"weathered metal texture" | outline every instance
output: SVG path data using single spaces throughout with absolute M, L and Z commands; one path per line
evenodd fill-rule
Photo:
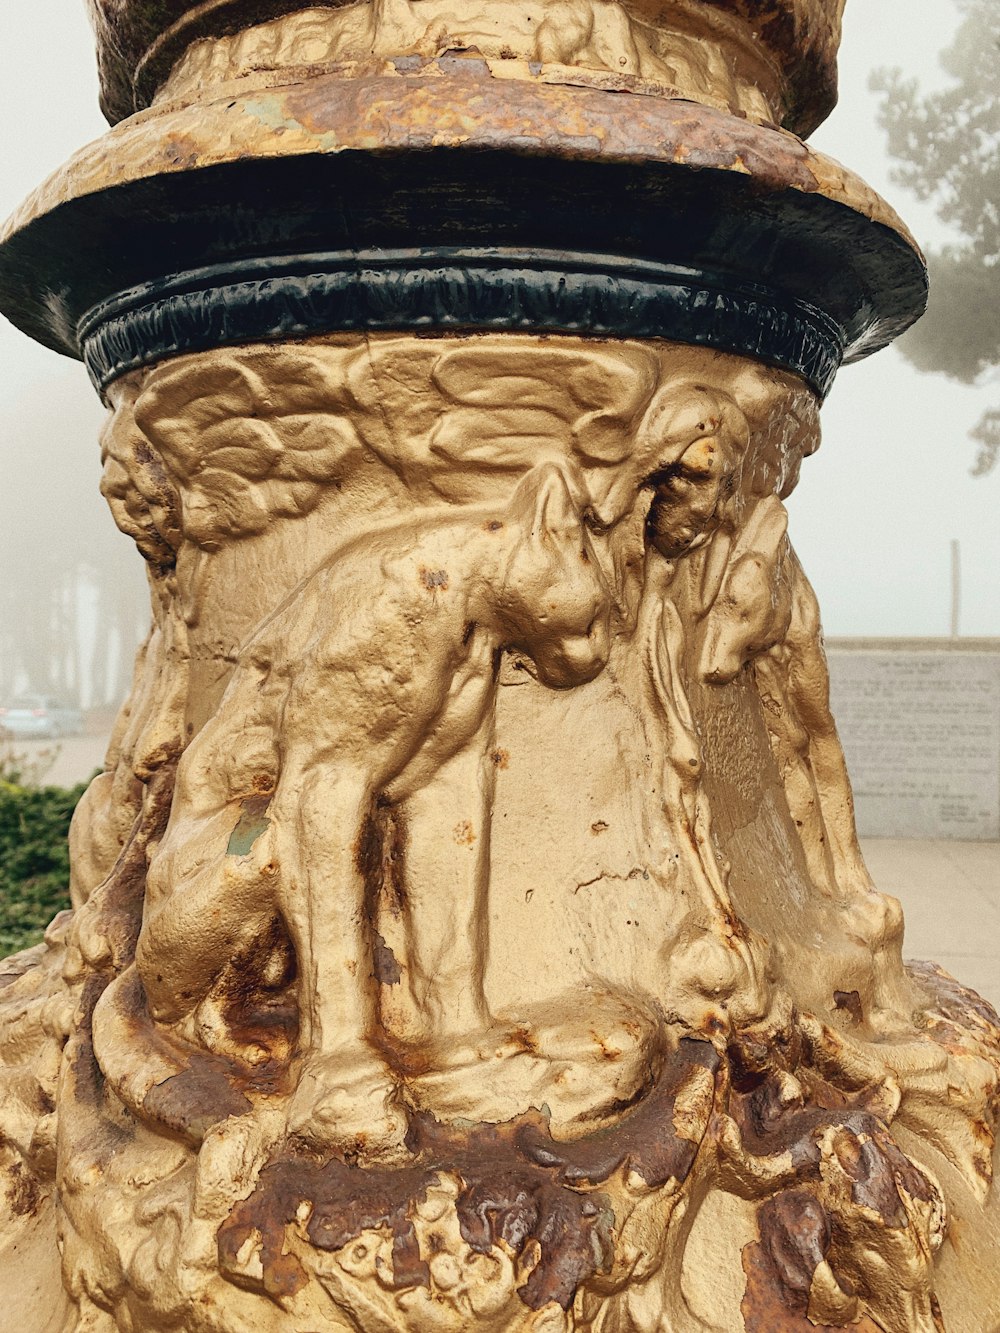
M 341 8 L 342 0 L 88 0 L 97 37 L 103 109 L 112 124 L 147 106 L 184 51 L 197 40 L 240 32 L 254 25 L 307 8 Z M 713 21 L 719 18 L 744 29 L 749 40 L 763 49 L 768 60 L 781 70 L 786 88 L 784 124 L 796 133 L 809 134 L 831 110 L 836 101 L 836 59 L 844 0 L 673 0 L 653 6 L 639 1 L 627 7 L 640 21 L 668 29 L 675 13 L 689 24 L 702 23 L 707 41 L 713 37 Z
M 713 108 L 649 96 L 610 96 L 601 89 L 548 81 L 539 73 L 525 81 L 498 78 L 482 60 L 470 55 L 427 60 L 409 59 L 323 73 L 304 83 L 262 79 L 188 106 L 159 105 L 133 117 L 75 155 L 24 201 L 0 231 L 0 243 L 45 213 L 81 197 L 151 176 L 170 176 L 251 158 L 261 160 L 353 151 L 395 153 L 436 148 L 497 149 L 576 160 L 668 164 L 749 175 L 762 190 L 788 190 L 820 194 L 897 233 L 916 249 L 916 243 L 897 213 L 855 173 L 785 131 L 741 121 Z
M 994 1333 L 998 1197 L 989 1184 L 1000 1060 L 1000 1022 L 989 1007 L 932 968 L 902 969 L 899 907 L 874 892 L 857 852 L 846 774 L 833 729 L 814 597 L 789 545 L 782 501 L 818 440 L 817 398 L 796 375 L 699 347 L 574 336 L 386 333 L 213 349 L 129 374 L 111 384 L 103 485 L 116 517 L 150 561 L 156 623 L 107 771 L 89 790 L 74 826 L 75 911 L 0 992 L 0 1178 L 11 1204 L 0 1256 L 21 1255 L 28 1225 L 61 1229 L 10 1281 L 21 1310 L 28 1279 L 67 1292 L 61 1325 L 34 1308 L 18 1326 L 219 1332 L 582 1333 L 705 1326 L 750 1333 L 857 1327 L 871 1333 Z
M 846 0 L 805 0 L 804 4 L 792 0 L 705 0 L 708 4 L 737 13 L 747 21 L 758 40 L 767 48 L 784 71 L 791 101 L 784 123 L 797 134 L 807 136 L 823 121 L 836 104 L 837 90 L 836 58 L 840 42 L 841 22 Z
M 697 104 L 529 79 L 501 80 L 482 59 L 464 56 L 326 73 L 306 83 L 237 90 L 201 105 L 158 107 L 142 113 L 81 152 L 27 202 L 0 235 L 0 305 L 26 332 L 59 350 L 78 356 L 81 324 L 93 328 L 92 309 L 163 278 L 161 254 L 169 253 L 174 276 L 215 264 L 231 267 L 220 283 L 267 276 L 260 264 L 270 255 L 277 275 L 288 256 L 353 250 L 360 240 L 383 249 L 452 247 L 459 268 L 462 254 L 483 245 L 579 256 L 596 272 L 601 254 L 727 273 L 733 281 L 813 306 L 834 324 L 848 361 L 882 347 L 918 316 L 926 300 L 926 278 L 920 253 L 897 215 L 855 176 L 785 131 L 753 124 Z M 83 269 L 74 260 L 82 237 L 95 262 Z M 683 330 L 664 327 L 662 337 L 683 336 Z M 209 280 L 183 278 L 192 291 Z M 622 329 L 655 337 L 656 329 Z M 250 256 L 254 273 L 239 269 Z
M 329 30 L 295 63 L 305 10 L 296 0 L 101 0 L 95 5 L 109 112 L 163 97 L 78 156 L 27 203 L 0 238 L 0 306 L 39 341 L 86 359 L 109 404 L 102 491 L 149 565 L 154 624 L 107 760 L 73 820 L 73 905 L 26 964 L 0 969 L 0 1177 L 11 1204 L 0 1259 L 23 1255 L 27 1227 L 50 1227 L 10 1284 L 18 1327 L 284 1333 L 300 1328 L 388 1333 L 580 1333 L 701 1328 L 767 1333 L 843 1328 L 902 1333 L 994 1332 L 998 1197 L 991 1184 L 1000 1064 L 1000 1019 L 937 969 L 902 967 L 899 905 L 874 891 L 860 856 L 812 590 L 790 544 L 784 500 L 818 441 L 818 401 L 841 354 L 864 356 L 913 322 L 926 296 L 921 256 L 899 219 L 860 181 L 767 120 L 808 129 L 831 102 L 841 0 L 668 0 L 664 8 L 580 0 L 544 6 L 565 43 L 539 43 L 529 0 L 500 5 L 478 56 L 472 3 L 441 30 L 431 0 L 312 9 L 373 58 L 334 61 Z M 692 38 L 688 99 L 644 76 L 664 69 Z M 699 317 L 667 334 L 650 287 Z M 66 1295 L 21 1317 L 33 1283 Z
M 626 1112 L 614 1128 L 570 1142 L 554 1140 L 545 1116 L 536 1112 L 501 1124 L 444 1125 L 427 1115 L 416 1117 L 409 1131 L 413 1164 L 401 1170 L 364 1170 L 337 1157 L 318 1161 L 315 1154 L 292 1148 L 265 1166 L 254 1194 L 237 1206 L 218 1232 L 220 1264 L 236 1281 L 245 1280 L 245 1246 L 260 1237 L 260 1288 L 272 1295 L 291 1294 L 309 1282 L 307 1271 L 288 1253 L 287 1234 L 304 1206 L 309 1209 L 308 1240 L 319 1251 L 339 1251 L 366 1232 L 387 1228 L 392 1235 L 392 1286 L 397 1290 L 431 1285 L 429 1266 L 420 1254 L 413 1222 L 414 1212 L 443 1173 L 454 1173 L 462 1183 L 455 1203 L 462 1237 L 474 1253 L 484 1256 L 503 1245 L 520 1258 L 536 1249 L 538 1257 L 516 1295 L 533 1311 L 554 1303 L 564 1311 L 572 1308 L 579 1289 L 598 1274 L 610 1275 L 614 1267 L 616 1217 L 611 1198 L 595 1189 L 620 1174 L 630 1175 L 635 1191 L 673 1189 L 687 1181 L 702 1142 L 677 1129 L 683 1097 L 708 1089 L 706 1109 L 720 1060 L 709 1043 L 684 1039 L 666 1060 L 661 1077 L 638 1108 Z

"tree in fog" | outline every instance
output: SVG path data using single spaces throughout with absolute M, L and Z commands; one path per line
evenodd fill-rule
M 0 703 L 27 690 L 95 706 L 118 704 L 127 692 L 135 649 L 150 620 L 142 563 L 131 543 L 118 532 L 98 490 L 101 469 L 97 436 L 102 412 L 80 366 L 60 373 L 56 365 L 42 392 L 26 387 L 13 418 L 18 424 L 15 435 L 4 440 L 0 486 Z
M 899 70 L 878 71 L 871 86 L 884 94 L 879 120 L 887 133 L 890 154 L 899 161 L 893 177 L 919 197 L 935 204 L 939 216 L 956 230 L 955 242 L 929 255 L 931 294 L 928 314 L 898 344 L 916 368 L 940 372 L 967 384 L 995 376 L 1000 360 L 1000 25 L 1000 0 L 957 0 L 963 17 L 952 45 L 941 54 L 940 62 L 953 81 L 944 91 L 922 96 L 917 81 L 906 79 Z M 973 473 L 988 473 L 1000 455 L 1000 407 L 986 412 L 970 433 L 980 446 Z

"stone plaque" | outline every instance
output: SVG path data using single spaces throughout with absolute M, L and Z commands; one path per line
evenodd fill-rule
M 829 647 L 831 698 L 853 785 L 859 831 L 862 836 L 974 839 L 1000 838 L 1000 648 L 977 651 L 900 646 L 885 649 Z

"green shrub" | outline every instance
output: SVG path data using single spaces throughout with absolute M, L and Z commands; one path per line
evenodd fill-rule
M 46 927 L 58 911 L 68 906 L 69 860 L 67 837 L 73 811 L 87 784 L 69 788 L 23 786 L 12 773 L 0 778 L 0 958 L 39 943 Z

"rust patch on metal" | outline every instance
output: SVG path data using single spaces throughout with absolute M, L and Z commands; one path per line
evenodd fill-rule
M 519 1145 L 532 1160 L 558 1171 L 560 1180 L 573 1184 L 600 1184 L 620 1169 L 640 1176 L 650 1188 L 660 1188 L 672 1179 L 682 1183 L 687 1178 L 701 1143 L 678 1134 L 674 1126 L 674 1107 L 679 1094 L 688 1086 L 692 1075 L 707 1070 L 714 1078 L 721 1064 L 717 1051 L 708 1043 L 684 1037 L 664 1063 L 658 1079 L 648 1094 L 612 1127 L 571 1142 L 557 1142 L 539 1128 L 529 1125 L 520 1132 Z
M 431 570 L 421 566 L 419 573 L 422 584 L 429 592 L 446 591 L 449 585 L 449 577 L 447 571 L 443 569 Z
M 381 934 L 376 933 L 373 952 L 373 976 L 381 985 L 398 985 L 401 979 L 401 968 L 392 950 L 386 943 Z
M 378 892 L 382 882 L 384 831 L 382 823 L 378 816 L 379 812 L 372 812 L 365 820 L 359 833 L 355 849 L 355 863 L 371 895 Z
M 385 813 L 388 831 L 385 841 L 382 872 L 382 887 L 384 899 L 390 910 L 397 917 L 401 914 L 406 902 L 406 888 L 404 870 L 407 839 L 407 826 L 403 816 L 398 808 L 392 808 Z
M 104 1078 L 95 1056 L 91 1033 L 91 1024 L 94 1009 L 107 984 L 107 977 L 92 975 L 85 980 L 80 998 L 81 1023 L 77 1032 L 71 1035 L 67 1044 L 67 1057 L 73 1080 L 75 1098 L 83 1106 L 93 1109 L 101 1106 L 103 1098 Z
M 996 1043 L 1000 1053 L 1000 1016 L 994 1008 L 976 992 L 957 981 L 936 963 L 910 960 L 905 965 L 907 974 L 931 997 L 931 1016 L 963 1030 L 969 1030 L 970 1019 L 988 1039 Z
M 748 1149 L 757 1157 L 788 1153 L 801 1182 L 818 1179 L 822 1138 L 831 1127 L 837 1131 L 832 1143 L 841 1167 L 852 1182 L 853 1202 L 874 1211 L 888 1228 L 905 1228 L 909 1221 L 898 1186 L 913 1198 L 927 1203 L 934 1196 L 930 1181 L 896 1144 L 883 1120 L 866 1108 L 867 1093 L 846 1094 L 813 1075 L 809 1077 L 806 1104 L 785 1102 L 777 1077 L 766 1073 L 750 1091 L 734 1092 L 730 1108 Z
M 613 1260 L 613 1212 L 602 1194 L 581 1194 L 556 1187 L 522 1168 L 472 1181 L 457 1202 L 462 1236 L 477 1253 L 487 1253 L 500 1242 L 520 1254 L 532 1240 L 540 1247 L 541 1258 L 517 1293 L 528 1308 L 537 1310 L 556 1302 L 565 1312 L 572 1306 L 578 1288 L 598 1271 L 609 1271 Z
M 863 1012 L 861 998 L 859 992 L 855 990 L 849 992 L 839 991 L 834 992 L 834 1004 L 837 1009 L 845 1011 L 850 1014 L 855 1023 L 861 1024 L 863 1020 Z
M 813 1195 L 804 1190 L 786 1192 L 765 1202 L 758 1211 L 758 1223 L 762 1247 L 776 1287 L 785 1305 L 796 1314 L 805 1315 L 808 1309 L 810 1289 L 816 1269 L 826 1257 L 832 1237 L 831 1223 L 827 1213 Z
M 913 1198 L 927 1203 L 932 1197 L 932 1189 L 926 1177 L 898 1147 L 885 1130 L 876 1137 L 863 1137 L 854 1131 L 838 1134 L 834 1141 L 834 1149 L 841 1167 L 852 1182 L 852 1197 L 855 1203 L 877 1213 L 887 1227 L 897 1229 L 907 1227 L 908 1215 L 899 1192 L 900 1186 Z
M 188 1068 L 153 1087 L 143 1100 L 143 1111 L 161 1126 L 191 1142 L 200 1143 L 211 1126 L 228 1117 L 243 1115 L 253 1108 L 248 1097 L 234 1086 L 221 1060 L 192 1049 L 188 1056 Z
M 405 906 L 406 896 L 405 878 L 403 873 L 407 839 L 407 828 L 405 818 L 399 808 L 388 803 L 387 799 L 379 797 L 364 823 L 355 848 L 355 862 L 366 883 L 366 910 L 370 920 L 374 926 L 376 902 L 381 899 L 397 917 Z
M 932 1205 L 937 1194 L 929 1179 L 896 1145 L 884 1120 L 870 1108 L 879 1105 L 876 1086 L 847 1094 L 816 1076 L 813 1070 L 798 1066 L 795 1079 L 764 1069 L 743 1068 L 740 1088 L 733 1091 L 729 1107 L 740 1128 L 743 1147 L 756 1158 L 788 1158 L 793 1179 L 758 1208 L 759 1243 L 745 1247 L 742 1258 L 748 1282 L 741 1307 L 748 1333 L 805 1333 L 816 1326 L 808 1318 L 811 1290 L 818 1266 L 824 1261 L 840 1222 L 836 1211 L 831 1215 L 821 1201 L 831 1165 L 840 1170 L 849 1187 L 852 1207 L 874 1216 L 885 1231 L 906 1233 L 912 1225 L 913 1202 Z M 877 1329 L 867 1318 L 852 1327 Z M 853 1295 L 850 1285 L 840 1282 L 846 1296 Z
M 124 981 L 118 1003 L 119 1012 L 128 1022 L 130 1045 L 140 1052 L 146 1065 L 161 1072 L 162 1078 L 146 1093 L 140 1105 L 134 1107 L 138 1116 L 198 1147 L 210 1127 L 229 1116 L 245 1114 L 253 1108 L 252 1094 L 271 1095 L 286 1090 L 287 1062 L 269 1058 L 254 1066 L 175 1040 L 163 1032 L 151 1019 L 140 977 L 134 971 Z M 82 1073 L 90 1078 L 93 1096 L 99 1097 L 104 1083 L 89 1043 L 78 1052 Z
M 797 1293 L 784 1286 L 772 1251 L 765 1241 L 755 1241 L 745 1246 L 742 1253 L 742 1265 L 747 1281 L 741 1307 L 745 1333 L 842 1333 L 843 1328 L 813 1323 L 806 1314 Z M 852 1333 L 882 1333 L 881 1329 L 866 1315 L 848 1326 Z M 794 1306 L 787 1303 L 790 1298 L 795 1302 Z
M 139 548 L 146 558 L 150 559 L 160 573 L 165 575 L 176 567 L 176 549 L 182 524 L 178 491 L 169 477 L 160 457 L 141 434 L 132 443 L 134 465 L 141 475 L 143 484 L 143 493 L 152 512 L 154 506 L 161 511 L 161 516 L 154 521 L 151 513 L 145 523 Z
M 296 125 L 318 138 L 332 133 L 340 140 L 376 141 L 382 150 L 459 146 L 468 149 L 518 146 L 518 150 L 593 159 L 671 161 L 688 167 L 747 172 L 762 188 L 816 192 L 822 185 L 810 167 L 811 151 L 790 134 L 746 121 L 698 103 L 644 96 L 629 97 L 626 116 L 618 98 L 596 89 L 496 79 L 482 58 L 442 56 L 392 76 L 374 74 L 347 79 L 327 74 L 301 84 L 260 94 L 270 107 L 270 118 Z M 384 114 L 387 101 L 394 107 L 391 119 Z
M 476 842 L 476 835 L 471 822 L 467 820 L 463 820 L 456 825 L 453 834 L 455 842 L 460 845 L 471 846 Z
M 929 1037 L 951 1056 L 961 1059 L 977 1056 L 992 1066 L 995 1079 L 1000 1083 L 1000 1018 L 994 1008 L 976 992 L 962 985 L 935 963 L 910 961 L 906 965 L 906 972 L 926 996 L 926 1006 L 920 1022 Z M 993 1160 L 996 1137 L 997 1101 L 995 1095 L 983 1106 L 982 1113 L 968 1121 L 975 1147 L 968 1157 L 972 1168 L 987 1185 L 993 1181 Z
M 837 103 L 837 52 L 839 44 L 839 28 L 832 25 L 828 14 L 814 1 L 804 6 L 802 0 L 705 0 L 714 7 L 736 12 L 751 25 L 754 37 L 767 51 L 772 60 L 781 68 L 788 104 L 783 123 L 803 137 L 812 133 Z
M 214 993 L 221 1007 L 228 1032 L 235 1043 L 245 1046 L 254 1045 L 269 1052 L 272 1061 L 285 1061 L 291 1056 L 298 1034 L 298 1011 L 294 985 L 297 975 L 295 952 L 283 922 L 276 916 L 255 940 L 252 946 L 231 960 L 216 982 Z
M 432 1174 L 419 1167 L 397 1170 L 362 1170 L 336 1158 L 320 1163 L 310 1153 L 292 1148 L 263 1169 L 255 1192 L 236 1207 L 217 1233 L 221 1271 L 246 1285 L 237 1257 L 242 1247 L 257 1231 L 260 1235 L 261 1286 L 269 1295 L 292 1296 L 307 1280 L 300 1264 L 285 1253 L 285 1228 L 296 1222 L 302 1204 L 309 1204 L 310 1214 L 304 1233 L 316 1249 L 335 1253 L 365 1231 L 388 1227 L 393 1237 L 393 1284 L 398 1288 L 429 1284 L 429 1273 L 417 1254 L 416 1236 L 407 1212 L 411 1202 L 422 1199 Z
M 195 0 L 160 0 L 154 17 L 136 0 L 96 0 L 92 7 L 97 35 L 102 108 L 112 124 L 147 106 L 183 52 L 199 39 L 223 37 L 310 6 L 336 7 L 341 0 L 242 0 L 238 6 L 199 3 Z M 768 67 L 777 66 L 788 89 L 787 125 L 803 135 L 811 133 L 836 103 L 836 53 L 839 34 L 817 0 L 809 0 L 803 17 L 803 0 L 705 0 L 748 25 L 740 43 L 747 48 L 763 47 Z M 658 23 L 668 33 L 682 18 L 664 12 Z M 508 44 L 499 50 L 501 60 L 514 59 L 517 53 Z M 404 68 L 419 58 L 400 56 L 393 63 Z
M 15 1215 L 23 1217 L 34 1215 L 42 1202 L 42 1192 L 38 1181 L 24 1163 L 15 1160 L 10 1166 L 8 1172 L 8 1199 L 11 1210 Z
M 508 1035 L 510 1040 L 522 1051 L 530 1055 L 539 1055 L 539 1045 L 529 1026 L 519 1025 L 511 1029 Z
M 287 1228 L 295 1226 L 314 1248 L 335 1253 L 368 1230 L 388 1229 L 392 1237 L 392 1284 L 398 1289 L 430 1285 L 426 1256 L 421 1255 L 410 1214 L 442 1172 L 457 1174 L 463 1184 L 456 1203 L 461 1235 L 480 1254 L 502 1245 L 518 1256 L 534 1252 L 538 1258 L 517 1294 L 528 1308 L 539 1309 L 553 1302 L 568 1311 L 581 1284 L 613 1264 L 614 1215 L 605 1196 L 593 1189 L 619 1171 L 637 1173 L 651 1189 L 688 1177 L 701 1143 L 677 1134 L 674 1124 L 675 1102 L 693 1076 L 716 1075 L 720 1058 L 709 1044 L 684 1038 L 666 1061 L 654 1088 L 613 1127 L 571 1142 L 554 1141 L 545 1118 L 535 1111 L 505 1124 L 445 1125 L 426 1114 L 413 1116 L 407 1140 L 413 1164 L 392 1170 L 366 1169 L 339 1158 L 320 1159 L 293 1140 L 263 1169 L 255 1193 L 237 1205 L 218 1233 L 221 1270 L 242 1286 L 253 1282 L 272 1295 L 292 1295 L 302 1281 L 300 1266 L 285 1253 Z M 245 1245 L 258 1239 L 262 1276 L 248 1280 L 237 1257 Z

